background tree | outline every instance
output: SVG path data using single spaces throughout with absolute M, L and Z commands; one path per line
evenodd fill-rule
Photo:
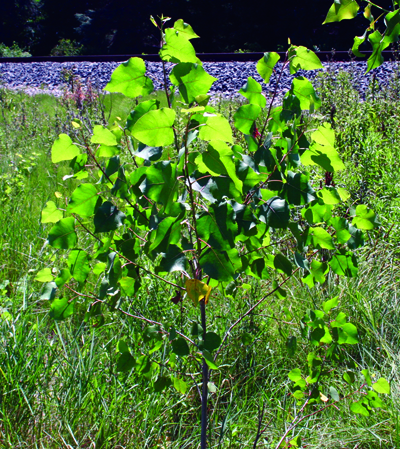
M 15 40 L 21 47 L 28 46 L 34 55 L 48 55 L 61 39 L 76 40 L 83 44 L 85 54 L 112 54 L 157 53 L 159 46 L 159 36 L 149 20 L 150 15 L 156 17 L 166 13 L 174 20 L 184 17 L 197 31 L 202 38 L 196 42 L 196 51 L 201 52 L 229 52 L 241 49 L 247 51 L 261 51 L 282 50 L 287 48 L 288 37 L 295 44 L 323 50 L 348 50 L 352 44 L 354 33 L 361 37 L 368 25 L 361 8 L 354 21 L 344 20 L 340 22 L 322 25 L 332 1 L 310 0 L 305 7 L 294 0 L 288 0 L 283 3 L 260 2 L 254 5 L 237 0 L 215 2 L 211 0 L 171 0 L 167 6 L 160 0 L 150 0 L 146 2 L 140 2 L 136 0 L 71 0 L 67 2 L 58 3 L 53 0 L 12 0 L 4 3 L 0 20 L 0 41 L 10 46 Z M 392 0 L 380 0 L 379 5 L 389 10 L 392 6 Z M 382 27 L 381 18 L 376 25 Z
M 31 47 L 40 40 L 42 36 L 41 29 L 41 24 L 43 19 L 42 10 L 42 4 L 41 0 L 11 0 L 2 2 L 0 17 L 0 42 L 10 47 L 14 42 L 18 43 L 20 47 Z

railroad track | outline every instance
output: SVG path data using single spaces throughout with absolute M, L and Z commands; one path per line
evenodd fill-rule
M 161 62 L 159 54 L 127 54 L 125 55 L 95 55 L 73 56 L 43 56 L 21 57 L 0 57 L 0 63 L 20 63 L 43 62 L 119 62 L 125 61 L 132 57 L 139 57 L 146 61 Z M 257 61 L 262 58 L 264 53 L 260 52 L 253 52 L 251 53 L 196 53 L 200 60 L 204 62 L 230 62 Z M 365 61 L 372 53 L 371 51 L 364 51 L 365 57 L 361 58 L 356 57 L 347 51 L 317 51 L 316 53 L 322 62 L 328 61 L 335 62 Z M 400 55 L 396 55 L 391 51 L 383 51 L 382 55 L 385 61 L 398 59 Z M 278 52 L 283 61 L 286 52 Z

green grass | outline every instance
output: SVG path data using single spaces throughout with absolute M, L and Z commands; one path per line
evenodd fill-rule
M 38 270 L 51 266 L 55 259 L 63 256 L 44 245 L 50 225 L 40 223 L 40 213 L 47 201 L 63 202 L 54 196 L 54 191 L 71 192 L 78 181 L 63 179 L 68 167 L 53 165 L 50 160 L 50 147 L 60 132 L 73 133 L 72 119 L 80 116 L 92 125 L 126 118 L 135 103 L 119 94 L 97 99 L 82 111 L 77 110 L 72 101 L 66 102 L 46 95 L 32 96 L 0 90 L 0 198 L 2 209 L 0 222 L 0 448 L 197 448 L 199 439 L 200 401 L 197 387 L 188 374 L 189 389 L 184 396 L 171 388 L 155 394 L 151 380 L 135 373 L 123 374 L 116 371 L 118 341 L 123 340 L 138 353 L 145 353 L 155 343 L 143 341 L 144 322 L 116 312 L 108 312 L 104 326 L 94 328 L 83 321 L 85 309 L 79 307 L 72 319 L 56 323 L 49 315 L 49 301 L 41 299 L 42 287 L 34 278 Z M 379 212 L 382 228 L 359 253 L 360 264 L 359 277 L 351 279 L 330 276 L 325 284 L 311 290 L 295 276 L 286 287 L 286 299 L 271 298 L 233 330 L 229 345 L 221 353 L 219 371 L 213 371 L 210 380 L 217 386 L 210 398 L 210 448 L 252 448 L 256 437 L 259 416 L 264 407 L 258 448 L 274 448 L 299 408 L 291 396 L 291 383 L 286 375 L 293 367 L 305 369 L 310 346 L 299 330 L 299 322 L 308 309 L 320 309 L 323 301 L 338 295 L 342 310 L 358 328 L 362 344 L 348 348 L 349 355 L 360 368 L 368 368 L 377 377 L 385 377 L 391 382 L 392 394 L 384 400 L 386 408 L 374 410 L 369 417 L 349 413 L 351 398 L 303 421 L 291 437 L 300 434 L 306 448 L 400 448 L 400 330 L 399 283 L 400 275 L 399 228 L 399 202 L 400 188 L 398 119 L 400 112 L 394 86 L 386 92 L 370 95 L 362 104 L 345 75 L 333 80 L 329 75 L 318 83 L 324 106 L 318 120 L 333 120 L 339 135 L 338 147 L 347 167 L 334 181 L 350 190 L 355 205 L 363 201 Z M 120 305 L 127 313 L 148 315 L 154 320 L 189 328 L 191 320 L 198 319 L 191 304 L 173 305 L 169 300 L 176 292 L 144 276 L 142 288 L 134 300 Z M 231 298 L 213 297 L 208 308 L 209 329 L 223 334 L 233 322 L 264 294 L 269 284 L 249 280 L 250 290 L 237 289 Z M 343 363 L 332 383 L 343 396 L 351 390 L 341 377 L 348 367 Z M 290 336 L 297 336 L 297 351 L 291 356 L 285 344 Z M 221 102 L 220 108 L 228 117 L 235 105 Z M 183 373 L 190 372 L 189 366 L 179 366 Z

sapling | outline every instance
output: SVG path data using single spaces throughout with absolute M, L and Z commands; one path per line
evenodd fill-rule
M 295 77 L 281 104 L 276 104 L 280 78 L 287 67 L 293 75 L 300 70 L 321 69 L 322 65 L 315 53 L 301 46 L 290 45 L 282 64 L 277 66 L 280 56 L 273 52 L 265 53 L 257 64 L 257 72 L 265 85 L 273 75 L 278 80 L 271 100 L 267 100 L 258 81 L 250 76 L 239 92 L 247 101 L 234 112 L 232 124 L 212 104 L 209 92 L 216 79 L 206 72 L 190 41 L 198 37 L 190 25 L 179 19 L 169 28 L 165 27 L 170 18 L 161 16 L 158 21 L 151 19 L 161 34 L 161 57 L 167 107 L 161 107 L 159 101 L 151 98 L 137 103 L 125 122 L 117 121 L 110 126 L 96 125 L 89 136 L 79 121 L 72 123 L 77 132 L 74 138 L 62 133 L 51 148 L 52 161 L 57 164 L 70 160 L 71 178 L 80 181 L 63 209 L 49 201 L 43 211 L 42 222 L 54 222 L 48 236 L 48 244 L 57 250 L 64 250 L 67 257 L 57 259 L 57 276 L 48 271 L 39 273 L 37 279 L 47 283 L 42 298 L 51 300 L 51 313 L 55 320 L 64 320 L 83 308 L 87 322 L 98 328 L 118 313 L 147 324 L 141 337 L 149 351 L 143 353 L 122 340 L 117 345 L 119 373 L 135 371 L 158 392 L 170 387 L 185 395 L 189 387 L 185 370 L 192 370 L 189 377 L 201 398 L 201 448 L 207 447 L 209 370 L 218 370 L 218 357 L 229 345 L 233 329 L 268 299 L 286 297 L 284 286 L 294 275 L 311 288 L 322 283 L 331 275 L 352 276 L 357 275 L 357 259 L 353 251 L 364 244 L 363 233 L 380 225 L 375 213 L 361 204 L 342 216 L 339 211 L 349 207 L 349 195 L 345 189 L 329 184 L 315 191 L 308 167 L 314 167 L 332 175 L 344 167 L 335 146 L 335 133 L 327 122 L 314 129 L 309 129 L 310 117 L 322 104 L 310 81 L 302 76 Z M 174 326 L 127 310 L 128 303 L 142 294 L 144 275 L 165 286 L 166 299 L 198 309 L 199 319 L 189 323 L 179 318 Z M 244 313 L 221 333 L 210 331 L 206 320 L 207 310 L 217 294 L 231 302 L 230 292 L 246 282 L 247 277 L 271 283 L 268 290 Z M 322 347 L 334 360 L 341 344 L 357 342 L 357 330 L 338 312 L 336 330 L 328 331 L 318 311 L 306 319 L 304 326 L 312 328 L 310 340 L 316 349 L 311 353 L 317 362 Z M 135 99 L 153 93 L 153 82 L 146 74 L 146 66 L 142 58 L 133 58 L 117 67 L 105 89 L 110 94 L 118 92 Z M 239 146 L 233 137 L 233 128 L 244 137 L 245 147 Z M 319 381 L 306 381 L 299 383 L 302 396 L 310 385 Z M 304 409 L 321 399 L 318 395 L 307 400 Z M 323 376 L 322 368 L 310 376 Z M 173 64 L 168 74 L 167 63 Z

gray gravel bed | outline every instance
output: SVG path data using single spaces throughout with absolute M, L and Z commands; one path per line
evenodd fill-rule
M 46 92 L 61 96 L 65 81 L 62 77 L 62 70 L 72 70 L 81 79 L 84 84 L 90 80 L 95 87 L 102 88 L 107 84 L 113 71 L 120 63 L 100 62 L 58 63 L 45 62 L 41 63 L 0 63 L 0 81 L 10 89 L 23 89 L 31 94 Z M 210 92 L 228 97 L 234 97 L 250 76 L 260 82 L 262 81 L 256 70 L 256 62 L 222 62 L 218 63 L 206 62 L 202 64 L 207 72 L 218 79 L 214 84 Z M 330 71 L 335 74 L 344 71 L 351 72 L 354 85 L 362 95 L 367 88 L 374 73 L 377 81 L 381 85 L 387 83 L 393 75 L 399 71 L 398 64 L 386 61 L 382 66 L 365 75 L 366 62 L 330 62 L 323 63 L 324 69 L 306 72 L 299 71 L 296 76 L 306 76 L 311 80 L 321 71 Z M 161 89 L 163 76 L 161 63 L 153 62 L 146 62 L 148 74 L 153 80 L 155 89 Z M 293 78 L 287 66 L 280 80 L 280 97 L 289 89 Z M 269 84 L 262 88 L 267 95 L 273 92 L 277 81 L 276 77 L 272 76 Z M 277 76 L 282 69 L 282 63 L 277 63 Z

